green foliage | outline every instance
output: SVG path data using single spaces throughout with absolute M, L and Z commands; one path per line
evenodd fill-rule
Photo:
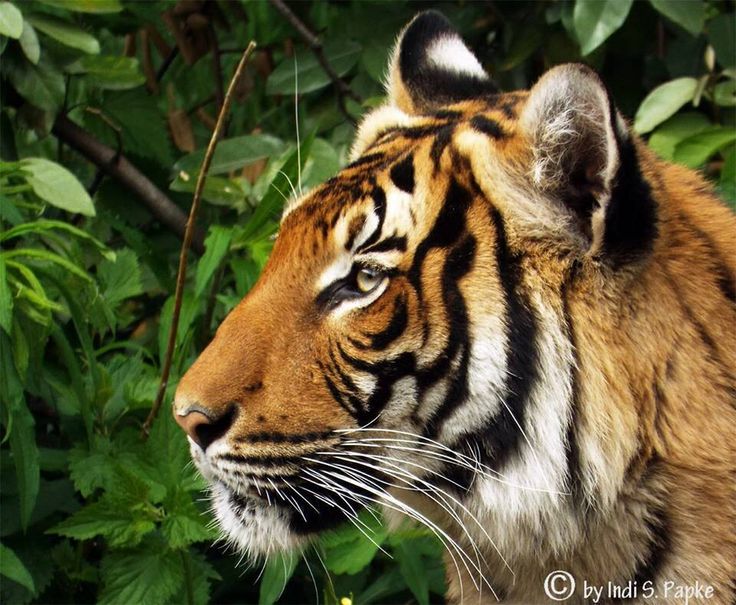
M 81 602 L 140 603 L 324 602 L 333 605 L 346 597 L 357 604 L 437 601 L 445 590 L 441 544 L 425 531 L 408 528 L 392 535 L 366 510 L 352 523 L 323 535 L 302 556 L 276 556 L 250 571 L 238 566 L 239 554 L 211 545 L 216 538 L 202 481 L 191 467 L 185 438 L 164 408 L 146 442 L 139 431 L 155 397 L 173 309 L 173 292 L 180 241 L 140 203 L 138 196 L 82 158 L 54 127 L 62 113 L 98 141 L 120 152 L 183 211 L 188 209 L 217 110 L 218 88 L 212 41 L 216 37 L 222 78 L 227 81 L 247 40 L 255 38 L 260 46 L 242 81 L 207 179 L 199 223 L 206 236 L 204 255 L 192 253 L 167 402 L 176 383 L 226 315 L 255 282 L 268 257 L 285 199 L 332 176 L 346 161 L 355 121 L 383 100 L 382 78 L 395 35 L 419 7 L 409 2 L 302 2 L 289 5 L 324 41 L 324 57 L 356 95 L 336 103 L 336 87 L 291 26 L 267 1 L 212 2 L 199 12 L 194 3 L 180 3 L 166 19 L 161 15 L 173 6 L 162 0 L 32 0 L 0 2 L 0 419 L 2 430 L 0 457 L 0 601 L 11 603 Z M 724 198 L 736 207 L 736 30 L 732 3 L 711 1 L 551 0 L 494 3 L 428 2 L 452 19 L 504 90 L 529 87 L 549 66 L 566 61 L 585 61 L 601 72 L 621 109 L 660 157 L 706 171 Z M 174 36 L 170 18 L 204 23 L 206 35 Z

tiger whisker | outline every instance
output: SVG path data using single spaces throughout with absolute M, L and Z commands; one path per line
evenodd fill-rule
M 343 441 L 340 445 L 380 448 L 393 449 L 403 451 L 413 452 L 428 458 L 432 458 L 454 464 L 466 468 L 491 480 L 508 486 L 528 491 L 567 496 L 570 492 L 523 485 L 503 479 L 504 475 L 488 467 L 475 458 L 470 458 L 458 452 L 455 452 L 456 458 L 435 452 L 430 452 L 421 449 L 404 446 L 382 445 L 375 445 L 371 442 L 417 443 L 411 440 L 371 438 L 365 438 L 348 441 Z M 469 463 L 472 459 L 473 464 Z
M 412 517 L 429 527 L 435 529 L 449 541 L 461 556 L 461 561 L 468 572 L 477 590 L 479 588 L 468 565 L 473 566 L 495 595 L 495 592 L 482 573 L 481 569 L 459 545 L 442 529 L 420 513 L 399 500 L 381 488 L 376 489 L 369 486 L 364 482 L 360 482 L 343 475 L 342 480 L 350 483 L 386 499 L 393 504 L 392 508 Z M 351 471 L 367 477 L 368 475 L 355 469 L 348 469 Z M 323 471 L 327 474 L 340 477 L 339 475 L 331 471 Z M 319 463 L 331 468 L 331 465 L 320 460 Z M 387 505 L 382 499 L 378 504 Z M 352 494 L 354 498 L 360 494 Z
M 506 567 L 514 575 L 513 571 L 493 540 L 479 521 L 462 503 L 450 494 L 445 491 L 418 477 L 413 473 L 394 464 L 390 461 L 395 461 L 404 462 L 395 458 L 383 456 L 374 456 L 352 452 L 347 455 L 360 456 L 370 458 L 379 458 L 386 461 L 394 470 L 393 472 L 389 471 L 383 467 L 382 470 L 388 474 L 402 481 L 407 481 L 395 473 L 397 472 L 401 473 L 405 476 L 408 476 L 411 482 L 419 482 L 426 486 L 428 491 L 422 490 L 424 494 L 434 501 L 449 514 L 458 524 L 463 530 L 476 553 L 479 552 L 475 543 L 465 524 L 457 512 L 451 509 L 444 498 L 448 499 L 459 506 L 477 525 L 494 548 Z M 442 498 L 442 503 L 434 498 L 429 492 L 437 494 Z M 332 455 L 339 459 L 344 459 L 345 454 Z M 371 465 L 358 461 L 357 463 L 371 468 Z M 416 465 L 426 471 L 434 472 L 420 465 Z

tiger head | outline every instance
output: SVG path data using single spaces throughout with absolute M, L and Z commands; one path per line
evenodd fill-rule
M 513 512 L 533 505 L 554 509 L 571 489 L 587 490 L 584 477 L 575 477 L 572 391 L 576 351 L 569 335 L 564 292 L 573 274 L 591 262 L 610 268 L 634 265 L 648 253 L 656 228 L 653 203 L 635 160 L 636 143 L 596 73 L 583 65 L 569 64 L 549 70 L 530 91 L 501 93 L 443 15 L 428 11 L 417 16 L 402 32 L 389 66 L 387 103 L 362 120 L 352 152 L 352 164 L 286 208 L 272 253 L 257 284 L 221 324 L 215 337 L 178 384 L 173 415 L 189 436 L 194 461 L 211 486 L 214 510 L 225 533 L 240 549 L 258 555 L 299 545 L 317 532 L 354 518 L 359 508 L 376 504 L 442 529 L 441 522 L 414 502 L 417 494 L 440 500 L 448 496 L 468 507 L 479 492 L 486 506 Z M 609 453 L 602 444 L 601 458 L 630 455 L 625 446 Z M 622 444 L 636 427 L 622 423 Z

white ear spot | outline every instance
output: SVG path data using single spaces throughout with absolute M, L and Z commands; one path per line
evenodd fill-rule
M 473 54 L 465 45 L 459 37 L 453 35 L 441 37 L 432 42 L 427 51 L 426 60 L 428 64 L 441 70 L 465 74 L 478 77 L 486 80 L 488 76 L 479 62 Z

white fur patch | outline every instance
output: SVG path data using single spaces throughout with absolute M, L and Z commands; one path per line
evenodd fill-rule
M 474 54 L 469 50 L 458 36 L 453 35 L 441 37 L 432 42 L 427 51 L 426 59 L 429 64 L 441 70 L 470 75 L 486 79 L 488 76 Z

